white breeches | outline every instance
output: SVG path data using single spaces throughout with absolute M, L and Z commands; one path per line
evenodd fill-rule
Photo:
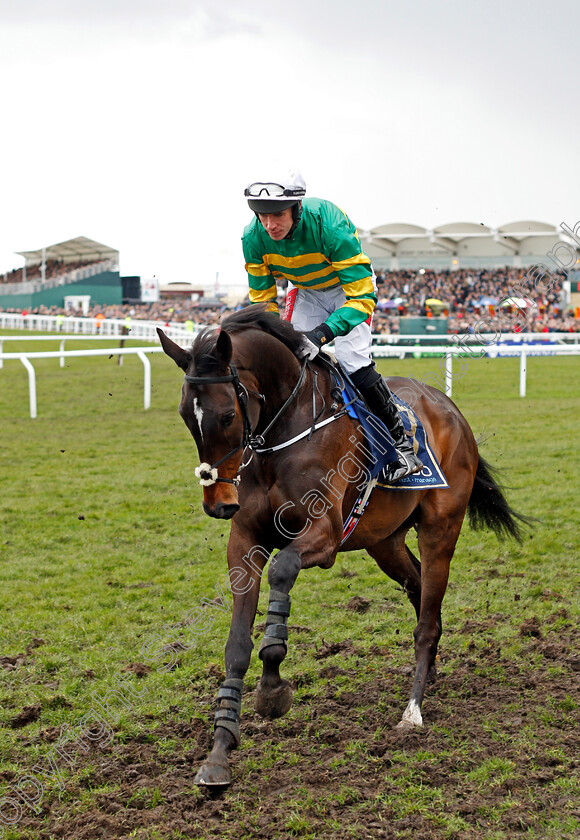
M 334 289 L 317 291 L 297 288 L 293 307 L 286 315 L 297 330 L 307 331 L 315 328 L 337 309 L 345 303 L 346 299 L 341 287 Z M 371 352 L 371 330 L 368 323 L 363 322 L 351 330 L 347 336 L 338 336 L 334 341 L 334 354 L 348 375 L 372 363 Z M 294 290 L 289 283 L 289 292 Z

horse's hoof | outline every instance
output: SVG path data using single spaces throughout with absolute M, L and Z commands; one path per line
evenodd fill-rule
M 277 686 L 270 689 L 266 689 L 262 687 L 262 681 L 259 679 L 256 690 L 256 711 L 262 717 L 270 719 L 275 719 L 283 716 L 288 712 L 292 705 L 293 693 L 292 687 L 288 681 L 284 680 Z
M 194 779 L 194 784 L 204 787 L 226 787 L 230 785 L 232 780 L 232 774 L 226 759 L 224 763 L 208 758 L 199 769 Z
M 422 724 L 415 724 L 408 720 L 403 719 L 396 725 L 395 729 L 400 732 L 405 733 L 409 733 L 414 731 L 422 726 Z
M 403 731 L 410 731 L 423 726 L 423 721 L 420 707 L 415 700 L 411 700 L 408 705 L 403 714 L 401 721 L 397 724 L 396 729 Z

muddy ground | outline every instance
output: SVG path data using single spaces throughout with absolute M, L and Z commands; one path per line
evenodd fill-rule
M 170 840 L 182 838 L 394 838 L 471 840 L 475 837 L 573 837 L 580 818 L 580 805 L 570 781 L 579 775 L 580 632 L 571 620 L 563 622 L 560 610 L 557 632 L 530 619 L 520 630 L 523 656 L 507 658 L 493 638 L 493 620 L 466 623 L 465 635 L 477 630 L 484 645 L 467 644 L 466 656 L 457 658 L 429 689 L 424 707 L 425 726 L 408 734 L 395 730 L 413 676 L 410 666 L 392 667 L 387 649 L 375 647 L 371 654 L 385 666 L 373 672 L 365 670 L 365 661 L 350 640 L 338 641 L 319 650 L 319 677 L 306 687 L 298 708 L 281 721 L 265 722 L 254 713 L 252 691 L 244 694 L 242 746 L 232 757 L 234 783 L 227 791 L 211 795 L 192 786 L 192 779 L 210 744 L 207 724 L 190 716 L 186 708 L 170 710 L 158 730 L 135 741 L 117 743 L 79 758 L 86 770 L 67 782 L 66 798 L 46 794 L 42 814 L 26 816 L 18 825 L 22 837 L 88 840 L 137 837 Z M 213 696 L 196 696 L 194 708 L 213 708 Z M 348 676 L 351 690 L 336 689 L 336 676 Z M 216 690 L 222 675 L 215 673 Z

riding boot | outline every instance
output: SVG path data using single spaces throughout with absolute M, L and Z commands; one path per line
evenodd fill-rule
M 397 452 L 398 459 L 386 467 L 384 471 L 385 479 L 389 484 L 421 470 L 424 466 L 415 452 L 411 439 L 406 433 L 398 410 L 389 387 L 383 379 L 371 366 L 360 371 L 361 376 L 353 376 L 353 382 L 360 390 L 369 408 L 385 425 L 393 438 Z

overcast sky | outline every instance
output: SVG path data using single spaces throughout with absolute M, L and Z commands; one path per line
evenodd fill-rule
M 120 250 L 122 274 L 212 284 L 218 271 L 221 283 L 244 282 L 240 236 L 250 216 L 242 192 L 248 181 L 267 176 L 271 160 L 288 161 L 303 171 L 309 194 L 333 200 L 363 229 L 399 220 L 429 227 L 458 220 L 492 225 L 528 219 L 573 226 L 580 220 L 580 66 L 577 43 L 580 20 L 579 0 L 460 0 L 397 2 L 393 0 L 64 0 L 0 0 L 0 273 L 23 264 L 15 252 L 34 249 L 84 235 Z

